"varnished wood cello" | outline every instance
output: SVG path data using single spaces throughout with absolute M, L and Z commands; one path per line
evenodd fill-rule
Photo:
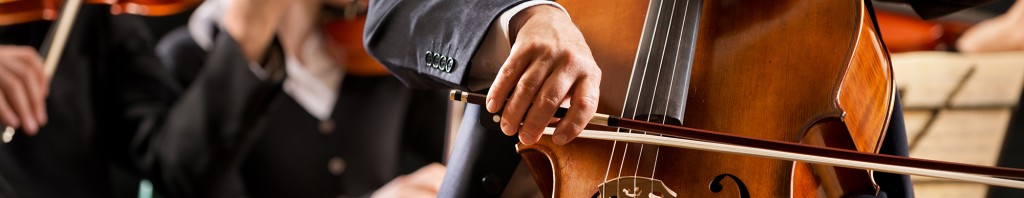
M 602 96 L 598 112 L 621 116 L 623 121 L 639 120 L 667 124 L 645 129 L 699 129 L 726 132 L 733 136 L 758 140 L 815 145 L 875 154 L 879 149 L 893 110 L 895 95 L 889 59 L 866 2 L 794 0 L 771 1 L 713 0 L 654 0 L 644 3 L 611 0 L 589 1 L 565 0 L 558 2 L 566 8 L 586 38 L 603 73 Z M 546 135 L 535 145 L 517 145 L 542 191 L 553 197 L 838 197 L 876 194 L 879 190 L 869 171 L 742 155 L 737 153 L 716 152 L 613 141 L 580 138 L 564 146 L 555 146 Z M 999 176 L 1017 178 L 1024 177 L 1018 169 Z M 615 125 L 606 117 L 595 121 L 603 125 Z M 619 130 L 628 134 L 645 133 L 650 130 Z M 463 93 L 460 100 L 473 100 Z M 667 125 L 680 125 L 688 128 L 673 128 Z M 700 141 L 718 141 L 696 138 Z

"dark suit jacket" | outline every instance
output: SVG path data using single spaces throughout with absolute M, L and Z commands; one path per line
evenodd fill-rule
M 477 1 L 442 0 L 371 1 L 364 33 L 365 47 L 373 56 L 408 86 L 415 87 L 468 89 L 469 61 L 479 47 L 493 20 L 502 12 L 526 0 L 499 0 Z M 493 122 L 473 122 L 475 117 L 481 116 L 488 120 L 490 114 L 483 109 L 470 105 L 456 141 L 447 163 L 448 170 L 439 197 L 496 197 L 503 191 L 520 159 L 513 146 L 519 139 L 505 136 L 496 128 L 485 128 L 481 126 Z
M 371 2 L 364 37 L 365 46 L 375 58 L 386 66 L 404 82 L 413 87 L 452 88 L 467 89 L 470 60 L 482 41 L 492 21 L 502 12 L 523 1 L 521 0 L 480 1 L 445 0 L 394 0 Z M 496 127 L 489 127 L 489 113 L 471 104 L 466 115 L 479 115 L 484 122 L 463 123 L 460 136 L 471 136 L 472 138 L 459 137 L 448 163 L 449 171 L 442 190 L 442 196 L 470 197 L 493 196 L 503 189 L 493 185 L 503 185 L 510 176 L 518 159 L 511 147 L 516 142 L 514 138 L 503 137 Z M 963 1 L 945 0 L 894 0 L 912 4 L 917 12 L 926 18 L 953 12 L 991 0 L 967 0 Z M 882 149 L 883 153 L 907 156 L 905 131 L 902 121 L 902 113 L 897 109 Z M 913 194 L 906 176 L 879 173 L 876 178 L 884 190 L 892 197 L 909 197 Z
M 177 95 L 179 89 L 152 51 L 153 42 L 143 24 L 134 16 L 109 16 L 109 6 L 86 5 L 82 8 L 56 72 L 52 79 L 50 93 L 46 101 L 49 122 L 42 128 L 38 136 L 30 137 L 18 133 L 10 144 L 0 144 L 0 197 L 132 197 L 138 188 L 137 178 L 125 177 L 128 172 L 135 172 L 130 147 L 133 135 L 157 129 L 163 114 Z M 0 27 L 0 44 L 40 46 L 50 27 L 51 22 L 33 22 Z
M 165 131 L 154 139 L 155 160 L 151 165 L 162 171 L 154 176 L 159 190 L 173 197 L 213 196 L 290 197 L 326 197 L 367 195 L 399 175 L 409 173 L 431 162 L 439 162 L 443 151 L 446 103 L 444 92 L 407 89 L 394 77 L 366 77 L 346 76 L 330 120 L 322 122 L 309 114 L 292 98 L 280 90 L 280 82 L 272 79 L 258 79 L 249 68 L 234 40 L 220 34 L 209 54 L 197 46 L 183 27 L 161 42 L 161 54 L 173 67 L 184 84 L 191 84 L 170 116 L 181 120 L 169 120 Z M 281 55 L 280 47 L 271 52 Z

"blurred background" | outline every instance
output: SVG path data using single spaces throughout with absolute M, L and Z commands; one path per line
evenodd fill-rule
M 1024 150 L 1024 115 L 1019 108 L 1024 80 L 1024 53 L 1016 49 L 993 49 L 992 44 L 973 46 L 959 42 L 976 42 L 972 40 L 960 40 L 968 31 L 1007 12 L 1016 0 L 1000 0 L 988 5 L 970 9 L 939 18 L 925 21 L 918 18 L 909 5 L 880 2 L 875 2 L 875 9 L 884 40 L 890 52 L 898 88 L 902 96 L 911 157 L 949 161 L 991 166 L 1024 168 L 1024 154 L 1016 153 Z M 1024 197 L 1024 191 L 922 177 L 912 177 L 916 195 L 920 197 Z M 1020 32 L 1024 26 L 1007 26 L 993 31 Z M 976 30 L 974 37 L 987 37 Z
M 950 15 L 925 21 L 919 18 L 908 5 L 885 2 L 873 2 L 883 38 L 890 52 L 898 88 L 902 96 L 910 148 L 911 157 L 993 166 L 1024 168 L 1024 154 L 1018 153 L 1024 150 L 1024 114 L 1019 107 L 1024 87 L 1024 51 L 1000 50 L 959 49 L 957 44 L 965 33 L 986 21 L 991 20 L 1007 12 L 1018 0 L 1000 0 L 984 6 L 966 10 Z M 989 187 L 984 185 L 918 177 L 913 177 L 915 191 L 918 197 L 1024 197 L 1024 190 Z M 172 30 L 186 24 L 195 7 L 182 12 L 162 17 L 139 17 L 146 21 L 153 38 L 162 38 Z M 1024 26 L 1009 26 L 1000 31 L 1024 31 Z M 141 195 L 146 195 L 147 185 L 143 185 Z

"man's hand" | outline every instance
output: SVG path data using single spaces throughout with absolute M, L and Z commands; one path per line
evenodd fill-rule
M 41 58 L 36 50 L 32 47 L 22 46 L 0 45 L 0 123 L 15 128 L 19 128 L 28 135 L 35 135 L 41 125 L 45 124 L 47 120 L 45 105 L 45 98 L 48 93 L 49 82 L 44 75 Z
M 568 100 L 571 105 L 567 114 L 558 124 L 554 133 L 553 141 L 557 144 L 565 144 L 577 136 L 582 131 L 596 111 L 600 91 L 601 73 L 582 34 L 563 11 L 553 6 L 541 5 L 528 8 L 517 14 L 510 22 L 510 36 L 513 43 L 509 57 L 502 66 L 488 94 L 486 105 L 488 111 L 493 113 L 499 111 L 505 105 L 500 125 L 506 135 L 514 135 L 518 130 L 520 141 L 525 144 L 532 144 L 539 140 L 544 128 L 551 120 L 556 110 L 563 101 Z M 509 93 L 514 87 L 514 91 L 509 98 Z
M 437 163 L 433 163 L 421 168 L 412 174 L 400 176 L 394 179 L 384 186 L 373 193 L 371 197 L 375 198 L 394 197 L 436 197 L 441 185 L 444 175 L 446 171 L 445 166 Z

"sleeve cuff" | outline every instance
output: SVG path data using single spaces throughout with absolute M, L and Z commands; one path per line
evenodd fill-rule
M 557 3 L 552 1 L 544 0 L 531 0 L 517 5 L 503 12 L 499 17 L 500 29 L 505 36 L 505 38 L 509 38 L 508 32 L 509 28 L 509 23 L 512 18 L 517 14 L 527 8 L 540 5 L 550 5 L 558 8 L 567 14 L 568 14 L 564 7 Z
M 471 59 L 469 74 L 469 79 L 467 85 L 469 89 L 475 91 L 485 89 L 492 83 L 501 65 L 507 58 L 510 52 L 511 46 L 508 29 L 509 22 L 515 15 L 529 7 L 540 5 L 551 5 L 565 11 L 563 7 L 554 2 L 545 0 L 531 0 L 519 4 L 501 13 L 498 18 L 493 21 L 480 47 Z

